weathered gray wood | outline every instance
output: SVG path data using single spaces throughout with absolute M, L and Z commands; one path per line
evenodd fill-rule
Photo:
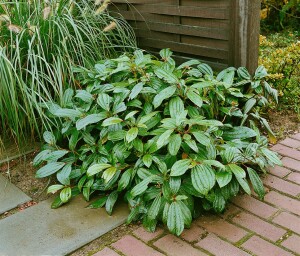
M 130 23 L 134 28 L 136 32 L 139 44 L 141 48 L 158 52 L 161 48 L 170 48 L 179 56 L 194 58 L 210 61 L 210 63 L 217 63 L 214 66 L 246 66 L 252 74 L 257 66 L 258 60 L 260 9 L 260 0 L 155 0 L 113 0 L 113 5 L 111 9 L 119 11 Z M 127 10 L 123 5 L 127 3 Z M 117 8 L 121 6 L 122 10 Z

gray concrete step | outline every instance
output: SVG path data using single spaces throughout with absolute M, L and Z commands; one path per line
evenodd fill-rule
M 24 255 L 28 256 L 43 255 L 65 255 L 72 252 L 109 231 L 124 223 L 129 213 L 128 207 L 125 203 L 117 205 L 113 212 L 112 216 L 107 215 L 104 209 L 86 209 L 87 203 L 80 197 L 76 197 L 70 203 L 55 210 L 50 208 L 51 200 L 47 200 L 25 210 L 0 221 L 0 255 L 7 256 Z
M 2 175 L 0 173 L 0 214 L 17 207 L 18 205 L 22 204 L 31 200 L 31 198 L 24 193 L 7 179 Z

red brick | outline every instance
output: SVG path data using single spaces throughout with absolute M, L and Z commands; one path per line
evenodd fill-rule
M 296 235 L 292 234 L 294 235 L 291 236 L 280 244 L 283 245 L 285 247 L 298 254 L 300 254 L 300 237 Z
M 195 244 L 195 245 L 208 251 L 214 255 L 219 256 L 230 256 L 228 255 L 237 256 L 244 256 L 251 255 L 229 243 L 224 241 L 213 234 L 209 234 L 207 237 Z
M 241 212 L 241 209 L 232 204 L 230 204 L 228 205 L 228 209 L 226 209 L 224 213 L 219 215 L 222 219 L 226 219 L 234 216 L 240 212 Z
M 203 227 L 207 230 L 212 233 L 214 233 L 222 237 L 227 239 L 232 242 L 236 242 L 238 241 L 248 234 L 246 231 L 222 219 L 216 219 L 212 221 L 208 221 L 204 218 L 202 217 L 198 219 L 197 218 L 196 223 L 199 225 Z
M 242 245 L 242 247 L 250 251 L 256 255 L 259 256 L 268 256 L 266 255 L 275 256 L 290 256 L 294 255 L 290 253 L 256 236 L 253 236 Z
M 280 144 L 293 148 L 297 148 L 296 149 L 300 147 L 300 140 L 296 140 L 291 138 L 286 138 L 286 139 L 280 142 Z
M 278 224 L 282 226 L 295 232 L 296 233 L 300 234 L 300 218 L 292 214 L 285 212 L 284 212 L 280 214 L 273 219 L 273 222 Z
M 156 238 L 162 234 L 164 232 L 161 228 L 157 228 L 155 232 L 152 232 L 154 233 L 149 232 L 142 227 L 139 228 L 133 232 L 134 235 L 140 239 L 146 242 L 148 242 Z
M 284 193 L 294 196 L 297 196 L 300 192 L 300 186 L 296 184 L 294 184 L 284 180 L 272 175 L 267 175 L 264 179 L 263 177 L 263 182 L 265 185 L 273 188 Z
M 111 249 L 107 247 L 104 248 L 104 249 L 100 251 L 93 255 L 94 256 L 120 256 L 120 255 Z
M 282 158 L 283 167 L 284 166 L 288 168 L 292 169 L 296 171 L 299 171 L 300 173 L 300 161 L 298 161 L 288 157 L 283 157 L 285 158 Z
M 287 178 L 288 180 L 296 183 L 300 185 L 300 173 L 299 173 L 294 172 L 290 174 Z
M 142 255 L 153 256 L 164 256 L 161 253 L 148 246 L 139 240 L 129 235 L 126 235 L 121 239 L 111 245 L 115 248 L 115 249 L 121 252 L 127 256 L 138 256 Z
M 206 256 L 208 255 L 201 251 L 196 249 L 186 242 L 172 235 L 167 235 L 154 242 L 154 245 L 162 251 L 169 255 L 176 256 Z M 140 254 L 143 255 L 148 256 L 148 254 L 144 253 L 145 254 Z
M 234 198 L 233 203 L 234 203 L 240 207 L 253 213 L 254 214 L 263 218 L 268 218 L 278 211 L 279 210 L 258 200 L 254 198 L 247 195 L 242 195 L 244 196 L 236 196 L 238 197 Z
M 296 214 L 300 214 L 300 201 L 291 198 L 283 195 L 277 192 L 273 191 L 272 191 L 265 196 L 265 201 L 275 205 L 276 207 L 280 207 Z
M 276 241 L 282 237 L 286 232 L 284 229 L 280 228 L 277 227 L 265 221 L 264 221 L 257 217 L 253 215 L 246 213 L 243 212 L 231 220 L 234 222 L 256 233 L 269 239 L 273 241 Z
M 297 140 L 300 140 L 300 133 L 296 134 L 290 137 Z
M 190 229 L 185 229 L 181 235 L 182 236 L 180 237 L 189 242 L 193 242 L 198 241 L 201 239 L 202 235 L 206 233 L 206 231 L 202 228 L 193 223 Z
M 300 151 L 290 148 L 280 144 L 278 144 L 276 145 L 271 148 L 272 150 L 277 152 L 282 155 L 285 156 L 298 160 L 300 160 Z
M 269 167 L 268 170 L 270 173 L 281 178 L 282 178 L 289 174 L 290 173 L 292 172 L 288 169 L 280 166 L 275 165 L 277 166 L 271 167 Z

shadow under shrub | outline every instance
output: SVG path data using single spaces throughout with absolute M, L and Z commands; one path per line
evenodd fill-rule
M 273 139 L 267 121 L 259 116 L 260 107 L 268 105 L 268 98 L 277 98 L 276 90 L 272 89 L 264 79 L 267 74 L 263 67 L 259 67 L 252 78 L 245 68 L 229 68 L 214 76 L 212 69 L 207 65 L 196 60 L 189 61 L 177 67 L 172 57 L 172 52 L 167 49 L 160 52 L 162 60 L 155 59 L 139 50 L 132 56 L 124 55 L 116 59 L 100 61 L 93 69 L 80 68 L 76 70 L 82 89 L 75 92 L 71 89 L 65 91 L 62 104 L 49 103 L 49 118 L 60 118 L 63 122 L 61 128 L 53 133 L 45 131 L 44 138 L 47 143 L 33 161 L 35 166 L 47 163 L 37 171 L 36 176 L 40 178 L 56 174 L 58 184 L 48 187 L 48 193 L 60 192 L 51 207 L 56 208 L 67 202 L 73 197 L 81 193 L 88 202 L 92 195 L 99 198 L 90 205 L 91 209 L 105 206 L 107 213 L 111 215 L 116 200 L 123 198 L 127 201 L 131 211 L 128 217 L 128 222 L 142 220 L 145 227 L 153 232 L 158 221 L 165 222 L 172 233 L 179 235 L 185 227 L 189 227 L 193 218 L 198 216 L 201 211 L 212 209 L 217 212 L 224 211 L 227 201 L 238 193 L 241 189 L 250 194 L 249 179 L 259 197 L 264 198 L 264 188 L 258 173 L 265 172 L 268 165 L 281 164 L 277 155 L 268 149 L 268 138 L 262 135 L 256 125 L 266 128 Z

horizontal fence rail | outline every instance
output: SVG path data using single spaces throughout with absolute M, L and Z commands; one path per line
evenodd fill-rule
M 190 58 L 197 58 L 209 64 L 217 69 L 223 69 L 229 66 L 245 66 L 253 73 L 257 65 L 258 55 L 260 12 L 260 0 L 113 0 L 110 9 L 113 13 L 120 13 L 131 25 L 135 30 L 140 48 L 156 53 L 163 48 L 170 48 L 175 54 L 176 58 L 180 63 Z

